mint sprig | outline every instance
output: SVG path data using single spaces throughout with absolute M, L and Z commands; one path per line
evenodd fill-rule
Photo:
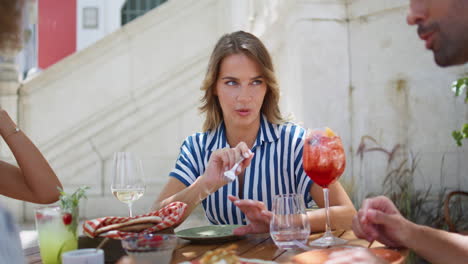
M 78 209 L 80 199 L 87 199 L 86 192 L 89 188 L 88 186 L 81 186 L 73 193 L 71 195 L 66 193 L 61 187 L 57 187 L 60 192 L 60 199 L 59 203 L 61 208 L 63 212 L 70 213 L 72 216 L 72 222 L 68 226 L 69 231 L 73 233 L 76 237 L 76 231 L 78 223 Z

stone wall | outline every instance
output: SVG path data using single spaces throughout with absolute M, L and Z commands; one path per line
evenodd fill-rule
M 441 187 L 441 173 L 445 180 L 444 187 L 468 189 L 468 163 L 467 143 L 463 148 L 458 148 L 451 137 L 451 131 L 460 127 L 463 122 L 467 122 L 468 108 L 461 98 L 455 98 L 449 87 L 452 81 L 466 75 L 468 67 L 464 66 L 444 69 L 437 67 L 434 62 L 432 52 L 424 49 L 424 42 L 420 40 L 416 33 L 416 27 L 411 27 L 406 24 L 406 16 L 409 2 L 404 0 L 372 1 L 352 1 L 349 10 L 349 35 L 351 66 L 350 82 L 352 106 L 352 139 L 351 144 L 355 152 L 362 135 L 371 135 L 386 148 L 391 149 L 397 144 L 402 144 L 406 149 L 409 157 L 412 152 L 418 162 L 414 180 L 417 188 L 426 189 L 432 186 L 433 193 Z M 368 192 L 380 193 L 388 157 L 378 153 L 367 156 L 363 164 L 358 158 L 354 159 L 353 174 L 359 181 L 360 187 Z M 444 157 L 445 163 L 441 164 Z

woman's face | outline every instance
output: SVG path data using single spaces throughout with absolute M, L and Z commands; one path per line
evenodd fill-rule
M 219 100 L 222 110 L 225 123 L 235 127 L 248 127 L 257 125 L 260 119 L 260 112 L 267 89 L 267 86 L 259 64 L 242 53 L 230 55 L 224 58 L 221 63 L 218 78 L 216 82 L 215 93 Z

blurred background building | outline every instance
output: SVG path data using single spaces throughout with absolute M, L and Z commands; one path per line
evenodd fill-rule
M 431 52 L 424 49 L 424 43 L 418 39 L 416 28 L 406 25 L 407 0 L 174 0 L 165 1 L 144 0 L 29 0 L 24 49 L 16 58 L 18 79 L 0 79 L 0 104 L 16 117 L 19 125 L 42 150 L 68 191 L 84 184 L 90 186 L 89 199 L 82 208 L 82 216 L 89 218 L 106 215 L 126 215 L 127 208 L 111 195 L 110 188 L 113 152 L 130 151 L 142 157 L 147 187 L 145 195 L 133 205 L 136 213 L 147 211 L 164 185 L 177 157 L 181 143 L 189 135 L 200 130 L 203 118 L 197 111 L 201 94 L 199 89 L 206 70 L 209 56 L 216 42 L 223 34 L 237 30 L 251 31 L 264 41 L 273 56 L 282 91 L 281 107 L 284 114 L 293 116 L 297 122 L 307 127 L 329 126 L 340 134 L 347 149 L 347 168 L 342 180 L 356 204 L 372 193 L 405 193 L 429 190 L 433 197 L 446 188 L 468 189 L 468 142 L 457 148 L 450 134 L 468 120 L 468 108 L 461 98 L 456 98 L 449 88 L 452 81 L 468 74 L 468 66 L 441 69 L 436 66 Z M 4 199 L 1 203 L 7 205 L 20 221 L 32 221 L 34 204 Z M 1 158 L 14 162 L 7 148 L 1 147 Z
M 66 57 L 89 46 L 128 23 L 160 5 L 168 0 L 133 0 L 129 1 L 121 0 L 70 0 L 66 1 L 54 0 L 27 0 L 24 23 L 25 29 L 24 48 L 17 57 L 18 61 L 20 77 L 25 78 L 29 74 L 46 69 L 57 62 Z

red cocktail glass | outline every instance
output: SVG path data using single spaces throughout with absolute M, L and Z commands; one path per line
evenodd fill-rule
M 325 204 L 326 222 L 326 232 L 322 237 L 310 243 L 311 246 L 328 247 L 328 246 L 345 244 L 346 240 L 335 237 L 331 232 L 330 224 L 329 209 L 328 187 L 338 179 L 344 171 L 346 163 L 345 154 L 341 140 L 331 129 L 327 128 L 325 129 L 308 129 L 305 139 L 303 151 L 303 167 L 306 173 L 314 182 L 323 188 Z

